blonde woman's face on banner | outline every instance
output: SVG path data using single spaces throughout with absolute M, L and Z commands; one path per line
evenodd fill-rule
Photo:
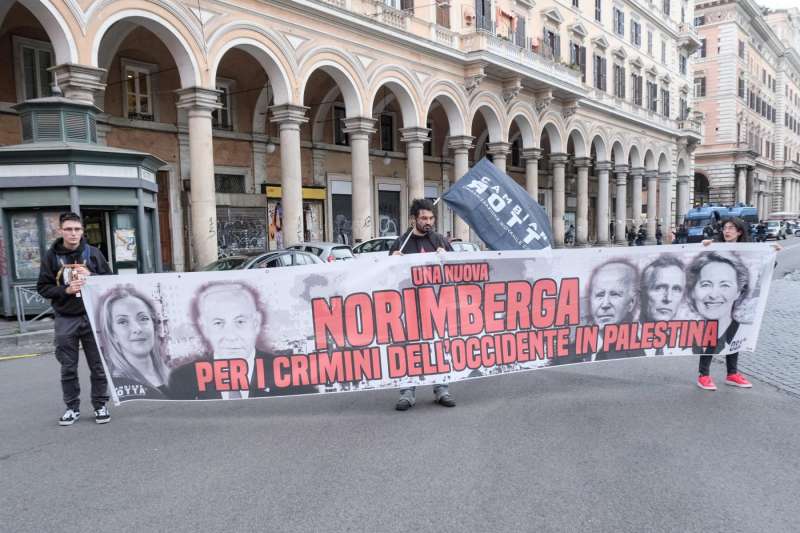
M 709 320 L 717 320 L 730 317 L 734 303 L 739 296 L 739 290 L 737 281 L 736 272 L 733 267 L 725 263 L 713 262 L 706 265 L 701 269 L 699 278 L 693 292 L 693 296 L 697 310 L 703 317 Z
M 111 314 L 112 334 L 125 356 L 141 358 L 148 357 L 153 348 L 155 335 L 153 318 L 147 306 L 140 299 L 132 297 L 125 297 L 113 303 L 110 310 Z

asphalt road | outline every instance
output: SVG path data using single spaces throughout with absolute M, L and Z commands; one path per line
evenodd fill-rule
M 52 355 L 0 362 L 0 532 L 176 531 L 354 531 L 377 532 L 448 531 L 779 532 L 798 532 L 800 397 L 781 385 L 783 368 L 795 368 L 795 385 L 800 382 L 800 352 L 794 318 L 800 283 L 779 279 L 773 288 L 758 353 L 742 359 L 758 373 L 752 391 L 722 386 L 718 392 L 701 391 L 693 385 L 697 363 L 694 357 L 617 361 L 493 377 L 451 386 L 459 405 L 451 410 L 433 404 L 430 387 L 419 389 L 417 406 L 404 414 L 394 411 L 395 391 L 364 392 L 301 398 L 274 398 L 236 402 L 188 403 L 133 402 L 112 410 L 112 423 L 101 427 L 93 423 L 88 400 L 88 375 L 84 374 L 84 418 L 72 427 L 60 428 L 55 421 L 61 413 L 58 366 Z M 800 260 L 800 239 L 788 240 L 778 264 Z M 712 373 L 721 383 L 722 365 L 713 365 Z

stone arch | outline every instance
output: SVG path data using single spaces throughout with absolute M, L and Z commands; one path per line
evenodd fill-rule
M 616 165 L 627 165 L 627 160 L 625 157 L 625 151 L 621 140 L 617 139 L 613 141 L 610 154 L 613 154 L 613 158 Z
M 647 149 L 645 153 L 644 161 L 645 169 L 648 171 L 652 171 L 657 170 L 656 159 L 652 149 Z
M 425 117 L 420 118 L 421 111 L 417 104 L 421 99 L 418 92 L 414 86 L 410 84 L 408 79 L 396 76 L 397 71 L 392 71 L 390 76 L 380 77 L 375 80 L 368 93 L 368 103 L 369 107 L 365 114 L 371 117 L 373 104 L 382 86 L 386 86 L 394 95 L 400 108 L 403 120 L 403 128 L 414 127 L 424 125 Z
M 561 131 L 557 125 L 551 121 L 547 120 L 543 120 L 543 125 L 541 128 L 541 132 L 539 136 L 539 143 L 541 148 L 541 140 L 544 133 L 547 133 L 550 144 L 550 153 L 563 153 L 566 149 L 566 142 L 565 142 Z
M 30 11 L 43 27 L 48 36 L 53 47 L 56 64 L 71 63 L 79 63 L 78 48 L 72 30 L 60 11 L 56 8 L 50 0 L 16 0 L 23 6 Z M 7 1 L 4 6 L 0 7 L 0 25 L 3 22 L 8 11 L 15 2 Z
M 638 168 L 642 167 L 643 163 L 642 157 L 639 148 L 635 145 L 631 145 L 629 152 L 627 161 L 628 161 L 632 168 Z
M 352 59 L 335 50 L 329 49 L 317 49 L 304 60 L 299 69 L 298 79 L 301 80 L 298 101 L 302 102 L 304 98 L 308 81 L 316 70 L 320 69 L 331 77 L 341 90 L 345 105 L 347 118 L 365 115 L 364 101 L 362 95 L 366 94 L 362 77 L 357 66 Z M 366 112 L 366 116 L 370 116 L 372 112 Z
M 585 132 L 575 123 L 570 130 L 567 138 L 568 142 L 572 141 L 575 157 L 587 157 L 589 154 L 589 150 L 587 144 Z
M 468 121 L 471 126 L 474 121 L 475 115 L 480 112 L 487 126 L 489 134 L 489 142 L 504 142 L 507 138 L 507 131 L 504 127 L 505 122 L 502 103 L 494 94 L 483 92 L 473 102 Z
M 538 140 L 536 134 L 538 128 L 534 111 L 529 104 L 522 102 L 516 102 L 508 112 L 509 121 L 507 131 L 515 122 L 519 130 L 522 140 L 522 145 L 523 149 L 538 147 Z
M 677 165 L 677 176 L 686 176 L 689 169 L 689 167 L 685 157 L 679 157 Z
M 201 74 L 200 47 L 191 31 L 178 19 L 167 12 L 161 14 L 159 9 L 151 5 L 147 10 L 123 8 L 113 12 L 114 7 L 109 7 L 110 13 L 103 9 L 93 12 L 91 28 L 96 23 L 97 27 L 89 31 L 91 46 L 88 65 L 101 68 L 100 57 L 101 44 L 111 28 L 118 22 L 132 23 L 144 27 L 158 37 L 168 49 L 177 67 L 182 87 L 200 86 L 207 82 Z M 116 6 L 121 3 L 113 3 L 106 6 Z M 127 26 L 123 26 L 121 30 L 126 31 Z
M 591 140 L 591 148 L 593 148 L 595 152 L 597 162 L 607 161 L 611 160 L 607 142 L 600 133 L 595 133 Z
M 657 168 L 660 173 L 665 173 L 670 171 L 670 166 L 669 161 L 667 155 L 663 152 L 661 152 L 658 158 L 658 164 Z
M 278 42 L 276 38 L 265 31 L 248 25 L 231 24 L 222 27 L 214 33 L 209 42 L 209 55 L 210 59 L 209 82 L 214 84 L 220 63 L 227 52 L 232 49 L 237 48 L 243 50 L 255 59 L 262 67 L 267 74 L 273 95 L 272 99 L 275 105 L 280 105 L 292 103 L 296 101 L 291 89 L 297 85 L 294 74 L 296 67 L 288 50 Z
M 441 81 L 428 92 L 428 97 L 426 97 L 422 106 L 426 117 L 429 113 L 434 103 L 438 102 L 443 108 L 448 120 L 450 132 L 450 136 L 464 135 L 468 134 L 464 118 L 467 115 L 466 110 L 467 107 L 457 87 L 450 82 L 445 81 Z

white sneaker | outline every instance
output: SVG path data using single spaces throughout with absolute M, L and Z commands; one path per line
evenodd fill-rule
M 74 424 L 80 417 L 80 410 L 67 409 L 64 413 L 59 420 L 59 425 L 64 426 L 68 426 Z
M 111 417 L 107 407 L 104 405 L 94 411 L 95 419 L 96 424 L 104 424 L 109 422 Z

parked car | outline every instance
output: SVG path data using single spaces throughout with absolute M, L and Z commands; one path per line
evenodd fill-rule
M 451 246 L 455 252 L 476 251 L 480 251 L 480 247 L 476 244 L 472 242 L 455 239 L 450 241 Z
M 352 250 L 355 255 L 364 254 L 380 253 L 387 254 L 389 249 L 397 238 L 396 236 L 383 236 L 377 238 L 368 240 L 357 245 Z
M 767 228 L 766 239 L 773 238 L 777 240 L 782 239 L 786 239 L 786 229 L 783 223 L 779 221 L 767 221 Z
M 201 271 L 214 271 L 237 270 L 263 268 L 271 268 L 324 263 L 321 259 L 312 253 L 296 250 L 279 250 L 270 252 L 245 255 L 239 255 L 222 258 L 202 268 Z
M 355 259 L 351 247 L 340 243 L 324 242 L 315 242 L 307 242 L 291 246 L 289 249 L 305 251 L 313 254 L 320 258 L 324 262 L 329 262 Z

